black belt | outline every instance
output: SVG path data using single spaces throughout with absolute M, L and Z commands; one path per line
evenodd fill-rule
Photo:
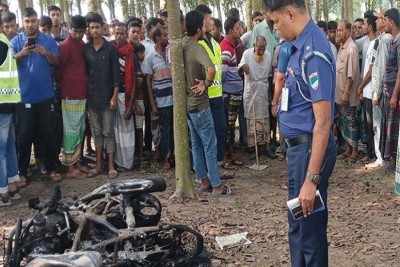
M 296 137 L 288 139 L 285 139 L 285 141 L 288 146 L 288 147 L 292 147 L 305 143 L 311 142 L 312 138 L 312 134 L 306 133 L 305 133 Z
M 191 114 L 194 113 L 198 113 L 202 111 L 197 108 L 194 108 L 187 111 L 187 112 Z

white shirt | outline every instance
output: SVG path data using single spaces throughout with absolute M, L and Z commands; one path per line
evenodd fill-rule
M 363 70 L 363 79 L 364 79 L 369 70 L 370 65 L 372 64 L 376 64 L 376 60 L 375 60 L 377 55 L 377 51 L 374 47 L 377 40 L 378 39 L 373 39 L 375 40 L 371 40 L 366 51 L 365 60 Z M 369 81 L 367 85 L 364 87 L 363 92 L 363 97 L 365 98 L 372 99 L 372 92 L 371 81 Z

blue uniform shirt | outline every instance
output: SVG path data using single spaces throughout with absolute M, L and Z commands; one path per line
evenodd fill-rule
M 291 56 L 292 47 L 292 43 L 290 42 L 283 42 L 281 46 L 279 51 L 278 60 L 278 67 L 277 65 L 278 72 L 283 73 L 285 73 L 287 69 L 288 63 Z
M 53 69 L 46 57 L 37 53 L 32 53 L 32 54 L 23 58 L 17 63 L 20 86 L 22 98 L 22 103 L 29 104 L 37 103 L 48 99 L 54 97 L 53 76 Z M 42 46 L 54 55 L 58 57 L 59 53 L 59 48 L 55 40 L 50 36 L 39 32 L 36 42 L 36 44 Z M 11 45 L 13 49 L 14 53 L 19 53 L 25 45 L 26 41 L 26 36 L 24 32 L 14 37 L 11 41 Z
M 336 76 L 335 67 L 335 61 L 332 53 L 331 48 L 325 35 L 315 23 L 312 19 L 310 21 L 299 36 L 292 42 L 292 51 L 286 74 L 286 86 L 289 91 L 288 110 L 279 112 L 280 129 L 285 138 L 293 138 L 304 133 L 312 133 L 315 122 L 315 118 L 313 113 L 312 104 L 322 100 L 326 100 L 331 102 L 331 123 L 333 123 L 334 116 L 335 86 Z M 303 79 L 301 65 L 304 58 L 308 59 L 304 68 L 305 71 Z M 319 53 L 323 57 L 314 55 L 313 51 Z M 306 79 L 307 83 L 303 80 Z

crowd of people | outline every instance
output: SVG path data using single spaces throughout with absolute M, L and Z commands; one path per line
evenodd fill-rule
M 48 15 L 39 17 L 33 7 L 26 8 L 22 14 L 23 22 L 21 31 L 15 14 L 8 10 L 8 4 L 3 0 L 1 16 L 5 61 L 9 61 L 16 66 L 12 73 L 18 84 L 12 86 L 20 97 L 19 103 L 4 104 L 10 121 L 9 132 L 15 135 L 15 160 L 13 164 L 20 176 L 5 174 L 2 189 L 2 205 L 7 206 L 11 203 L 10 199 L 19 197 L 18 188 L 27 186 L 27 178 L 33 174 L 30 164 L 32 146 L 34 151 L 35 168 L 56 182 L 63 180 L 59 170 L 62 163 L 68 167 L 66 176 L 72 178 L 93 177 L 103 172 L 104 157 L 107 161 L 108 178 L 112 179 L 118 176 L 118 171 L 130 170 L 139 165 L 142 160 L 160 160 L 166 170 L 174 166 L 173 111 L 173 95 L 170 52 L 168 37 L 168 11 L 160 10 L 157 17 L 129 17 L 125 23 L 113 18 L 108 25 L 98 13 L 90 12 L 84 17 L 79 15 L 73 16 L 68 23 L 68 32 L 62 25 L 60 7 L 49 6 Z M 205 180 L 201 190 L 210 191 L 217 195 L 230 195 L 232 190 L 222 185 L 220 180 L 232 178 L 238 166 L 243 166 L 242 160 L 234 155 L 235 130 L 238 118 L 240 123 L 240 143 L 248 145 L 251 159 L 255 158 L 255 145 L 259 146 L 259 153 L 264 153 L 272 159 L 276 158 L 276 136 L 271 140 L 270 118 L 276 134 L 276 120 L 270 116 L 269 100 L 272 96 L 272 58 L 274 46 L 279 43 L 277 31 L 269 31 L 268 36 L 245 31 L 245 25 L 240 21 L 238 9 L 232 9 L 224 25 L 224 32 L 220 20 L 213 18 L 211 8 L 200 4 L 195 11 L 203 16 L 204 26 L 195 43 L 199 45 L 193 54 L 202 65 L 191 68 L 193 62 L 185 64 L 185 69 L 193 72 L 185 75 L 192 78 L 188 92 L 188 125 L 191 135 L 192 166 L 199 180 Z M 96 157 L 96 164 L 91 169 L 81 163 L 84 148 L 86 140 L 86 152 Z M 183 40 L 189 41 L 195 38 L 186 25 L 191 23 L 181 14 Z M 203 127 L 196 118 L 209 108 L 210 128 Z M 259 11 L 253 15 L 253 25 L 267 22 Z M 245 50 L 240 38 L 247 38 L 247 45 L 254 42 L 256 49 Z M 201 82 L 200 76 L 211 61 L 213 68 L 207 68 L 207 78 Z M 3 70 L 11 76 L 11 68 Z M 95 150 L 90 144 L 93 135 Z M 216 135 L 209 135 L 210 129 Z
M 181 17 L 182 42 L 186 81 L 187 119 L 190 136 L 191 165 L 200 184 L 199 190 L 217 196 L 229 196 L 233 191 L 220 180 L 234 177 L 235 170 L 244 163 L 235 153 L 235 139 L 247 147 L 248 157 L 253 160 L 261 154 L 273 159 L 288 160 L 289 180 L 289 199 L 299 196 L 305 218 L 299 222 L 289 218 L 289 233 L 293 266 L 327 266 L 326 226 L 328 211 L 310 217 L 317 186 L 326 203 L 328 182 L 336 160 L 346 159 L 353 163 L 360 161 L 368 168 L 385 167 L 395 173 L 398 156 L 400 71 L 400 13 L 394 8 L 378 12 L 369 10 L 353 22 L 347 20 L 315 22 L 308 16 L 303 0 L 263 1 L 263 10 L 252 14 L 252 30 L 248 32 L 236 8 L 230 9 L 223 24 L 206 5 L 200 5 Z M 16 15 L 8 11 L 8 3 L 3 0 L 0 24 L 0 133 L 0 206 L 9 206 L 12 199 L 21 198 L 18 188 L 27 186 L 27 177 L 31 175 L 30 160 L 33 146 L 37 169 L 57 183 L 62 179 L 59 169 L 61 164 L 68 166 L 66 177 L 82 179 L 102 174 L 105 157 L 109 179 L 117 178 L 119 171 L 130 170 L 140 165 L 141 160 L 159 160 L 166 170 L 174 167 L 173 93 L 170 51 L 168 36 L 168 11 L 157 11 L 157 17 L 129 17 L 124 23 L 114 18 L 108 25 L 98 13 L 90 12 L 84 17 L 80 15 L 72 16 L 66 32 L 62 24 L 60 7 L 50 6 L 48 16 L 39 17 L 31 6 L 22 11 L 23 31 L 19 32 Z M 86 140 L 86 152 L 96 156 L 96 164 L 90 168 L 81 163 Z M 304 242 L 321 242 L 319 248 L 294 250 Z M 400 194 L 400 171 L 396 175 L 395 192 Z M 309 233 L 316 228 L 322 229 L 317 233 Z M 95 150 L 91 145 L 91 136 L 94 140 Z M 277 145 L 282 153 L 276 154 Z M 308 252 L 311 258 L 303 258 Z

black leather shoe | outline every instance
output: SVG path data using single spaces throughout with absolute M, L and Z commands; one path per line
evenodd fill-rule
M 269 149 L 265 150 L 265 155 L 269 157 L 270 159 L 274 159 L 278 157 L 277 156 L 272 150 L 273 149 Z

